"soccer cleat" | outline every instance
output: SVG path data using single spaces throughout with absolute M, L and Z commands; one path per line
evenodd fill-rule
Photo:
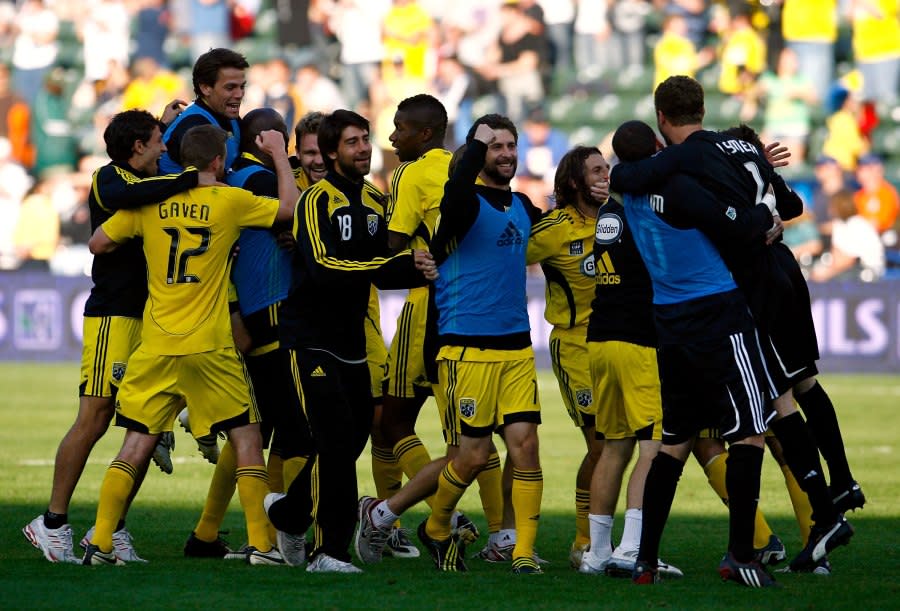
M 512 572 L 515 574 L 543 574 L 543 571 L 536 560 L 532 557 L 520 557 L 512 560 Z
M 133 562 L 146 563 L 146 560 L 138 556 L 133 545 L 133 537 L 125 527 L 113 533 L 113 551 L 117 557 L 124 562 Z M 92 526 L 81 540 L 80 545 L 83 549 L 87 550 L 94 533 L 94 527 Z
M 809 573 L 822 576 L 831 576 L 832 568 L 826 556 L 824 557 L 814 564 L 801 567 L 793 571 L 790 565 L 776 571 L 779 573 Z
M 420 552 L 409 538 L 409 530 L 396 527 L 392 529 L 382 553 L 397 558 L 419 558 Z
M 187 407 L 182 409 L 177 418 L 181 427 L 183 428 L 186 433 L 191 434 L 191 429 L 189 421 L 189 415 Z
M 266 565 L 285 566 L 286 562 L 279 550 L 274 547 L 265 552 L 260 552 L 256 547 L 248 546 L 246 553 L 246 560 L 251 565 Z
M 114 551 L 106 552 L 102 552 L 98 546 L 89 543 L 86 549 L 82 562 L 83 565 L 90 566 L 112 565 L 121 566 L 125 564 L 122 560 L 118 558 Z
M 604 574 L 606 570 L 609 561 L 609 557 L 601 559 L 596 557 L 588 548 L 582 555 L 581 561 L 578 571 L 583 574 Z
M 226 553 L 223 557 L 224 560 L 238 560 L 246 562 L 248 561 L 248 557 L 250 550 L 255 549 L 247 544 L 243 544 L 240 548 L 232 550 Z
M 492 563 L 512 562 L 512 554 L 515 547 L 515 543 L 509 535 L 505 534 L 499 537 L 492 534 L 484 548 L 473 556 Z
M 660 579 L 657 569 L 652 567 L 648 563 L 641 561 L 636 561 L 632 577 L 632 582 L 638 585 L 650 585 L 659 583 Z
M 832 501 L 837 511 L 842 514 L 848 511 L 862 508 L 866 502 L 866 498 L 859 484 L 855 481 L 851 481 L 850 485 L 846 488 L 842 490 L 831 490 L 833 496 Z
M 306 559 L 306 540 L 305 533 L 301 534 L 293 534 L 280 530 L 276 528 L 276 544 L 286 563 L 291 566 L 302 566 Z M 267 515 L 272 504 L 285 497 L 285 493 L 270 493 L 265 496 L 263 505 Z
M 195 439 L 201 454 L 206 460 L 212 464 L 217 463 L 220 452 L 217 441 L 217 437 L 215 433 L 210 433 L 206 435 Z M 193 434 L 190 426 L 188 409 L 186 406 L 179 414 L 177 418 L 181 427 L 188 433 Z
M 371 510 L 383 501 L 369 496 L 362 496 L 358 504 L 358 526 L 355 533 L 354 546 L 357 556 L 362 563 L 371 564 L 380 562 L 389 538 L 392 534 L 390 530 L 383 530 L 376 527 L 371 516 Z
M 581 565 L 583 556 L 590 548 L 590 543 L 578 544 L 573 542 L 569 552 L 569 563 L 572 568 L 578 570 Z
M 313 559 L 307 567 L 306 571 L 312 573 L 336 573 L 359 574 L 364 572 L 359 568 L 348 562 L 339 560 L 325 554 L 320 553 Z
M 629 577 L 633 575 L 638 554 L 638 549 L 624 551 L 617 547 L 608 560 L 606 566 L 606 573 L 611 576 L 618 577 Z M 658 574 L 663 577 L 676 578 L 683 578 L 683 572 L 675 566 L 666 563 L 658 558 L 657 570 Z
M 44 515 L 39 515 L 22 529 L 24 535 L 34 547 L 40 550 L 48 561 L 55 562 L 72 563 L 76 564 L 81 562 L 74 553 L 73 546 L 73 532 L 71 526 L 67 524 L 55 529 L 47 528 L 44 523 Z
M 790 568 L 792 572 L 812 572 L 818 562 L 834 549 L 839 546 L 848 544 L 855 531 L 843 516 L 839 516 L 838 520 L 829 526 L 821 527 L 813 524 L 806 547 L 791 561 Z
M 718 571 L 723 581 L 731 580 L 743 585 L 754 588 L 774 587 L 778 587 L 778 583 L 774 579 L 757 560 L 745 563 L 739 563 L 729 551 L 723 558 L 719 566 Z
M 451 519 L 451 536 L 456 536 L 459 541 L 466 545 L 473 543 L 480 537 L 480 533 L 477 527 L 466 515 L 461 512 L 456 512 Z
M 232 552 L 226 541 L 219 537 L 215 541 L 209 542 L 198 539 L 193 531 L 184 545 L 184 556 L 195 558 L 223 558 L 228 554 Z
M 419 526 L 417 532 L 418 537 L 430 554 L 438 570 L 448 572 L 463 572 L 467 570 L 464 560 L 465 547 L 463 543 L 459 542 L 458 538 L 452 535 L 447 539 L 442 541 L 436 540 L 427 535 L 426 528 L 427 518 Z
M 786 556 L 786 550 L 784 544 L 776 535 L 771 534 L 767 545 L 762 548 L 754 550 L 756 558 L 762 565 L 767 566 L 775 565 L 785 560 Z
M 171 453 L 175 447 L 175 439 L 174 434 L 170 431 L 164 431 L 159 435 L 156 446 L 152 455 L 152 459 L 162 472 L 169 474 L 173 474 L 173 465 L 171 457 Z

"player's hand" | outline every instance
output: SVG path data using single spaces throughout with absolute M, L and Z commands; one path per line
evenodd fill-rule
M 784 226 L 782 220 L 778 214 L 773 215 L 774 224 L 766 233 L 766 244 L 770 245 L 783 234 Z
M 171 123 L 184 109 L 187 104 L 186 100 L 176 99 L 166 105 L 166 106 L 160 119 L 161 122 L 167 125 Z
M 764 151 L 766 157 L 770 164 L 775 168 L 782 167 L 789 165 L 788 159 L 792 156 L 787 147 L 781 145 L 781 143 L 776 141 L 765 146 Z
M 427 280 L 432 281 L 438 278 L 439 276 L 436 265 L 430 252 L 422 250 L 414 249 L 413 251 L 415 267 L 424 275 Z
M 278 152 L 286 154 L 286 145 L 283 132 L 275 130 L 262 130 L 256 139 L 256 143 L 260 150 L 274 157 Z
M 494 130 L 485 123 L 480 123 L 476 129 L 473 138 L 485 144 L 490 144 L 495 138 Z
M 293 233 L 289 230 L 279 232 L 276 236 L 276 243 L 280 249 L 286 252 L 293 252 L 296 248 L 296 241 Z
M 609 190 L 609 186 L 610 184 L 608 176 L 607 178 L 598 181 L 590 185 L 590 193 L 592 198 L 596 201 L 604 204 L 608 199 L 610 195 Z

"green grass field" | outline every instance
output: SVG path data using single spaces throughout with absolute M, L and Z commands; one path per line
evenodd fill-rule
M 850 546 L 832 553 L 833 576 L 779 575 L 780 590 L 753 591 L 719 580 L 716 570 L 727 540 L 727 511 L 706 484 L 701 468 L 692 463 L 686 467 L 662 544 L 663 558 L 684 570 L 686 578 L 640 589 L 626 580 L 581 575 L 569 568 L 566 555 L 574 533 L 573 486 L 575 471 L 584 451 L 580 436 L 565 415 L 552 374 L 541 373 L 544 424 L 540 430 L 545 484 L 538 550 L 550 562 L 543 577 L 512 576 L 508 567 L 470 560 L 468 574 L 439 574 L 425 557 L 415 560 L 388 559 L 357 576 L 314 575 L 289 567 L 257 567 L 211 560 L 187 560 L 181 548 L 199 514 L 213 468 L 199 457 L 193 440 L 178 430 L 174 474 L 169 477 L 152 468 L 127 521 L 139 551 L 150 563 L 114 568 L 49 564 L 24 538 L 20 528 L 47 507 L 56 446 L 75 416 L 78 365 L 68 364 L 0 364 L 0 387 L 5 398 L 0 417 L 0 608 L 256 608 L 565 609 L 606 607 L 621 609 L 665 608 L 670 609 L 887 609 L 900 607 L 900 458 L 897 441 L 900 376 L 825 376 L 822 381 L 838 406 L 850 462 L 869 499 L 866 508 L 849 517 L 858 531 Z M 104 470 L 122 442 L 122 429 L 114 429 L 97 445 L 74 497 L 69 515 L 78 540 L 92 522 Z M 767 457 L 763 475 L 762 507 L 791 554 L 799 550 L 799 535 L 778 467 Z M 440 436 L 434 414 L 427 405 L 420 420 L 421 435 L 433 453 L 438 453 Z M 224 527 L 233 546 L 244 543 L 242 515 L 235 499 Z M 466 494 L 461 506 L 484 529 L 477 492 Z M 359 464 L 361 492 L 374 494 L 366 452 Z M 404 519 L 405 526 L 414 528 L 425 514 L 423 505 Z M 622 532 L 621 504 L 615 533 Z

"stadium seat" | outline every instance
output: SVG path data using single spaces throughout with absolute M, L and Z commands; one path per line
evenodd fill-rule
M 654 72 L 651 67 L 639 65 L 632 65 L 619 72 L 615 81 L 615 91 L 622 93 L 629 93 L 648 94 L 653 92 L 653 86 Z
M 895 127 L 891 126 L 880 127 L 873 131 L 871 135 L 872 150 L 877 153 L 885 157 L 900 157 L 900 126 Z

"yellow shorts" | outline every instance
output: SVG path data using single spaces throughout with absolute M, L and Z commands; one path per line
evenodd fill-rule
M 608 439 L 621 439 L 633 437 L 660 440 L 662 433 L 662 408 L 657 363 L 656 349 L 619 341 L 588 342 L 591 375 L 594 381 L 594 399 L 596 407 L 596 430 Z M 644 430 L 652 426 L 652 431 Z
M 428 304 L 428 288 L 415 288 L 410 290 L 401 312 L 388 356 L 386 368 L 386 394 L 400 398 L 412 398 L 423 393 L 416 388 L 430 389 L 424 358 L 424 350 Z
M 536 373 L 532 349 L 513 351 L 466 350 L 459 347 L 443 347 L 438 354 L 438 368 L 440 391 L 446 393 L 449 408 L 459 420 L 459 431 L 470 438 L 488 436 L 498 427 L 515 422 L 529 422 L 540 423 L 540 405 Z M 494 358 L 503 353 L 511 360 L 483 360 Z
M 192 355 L 164 356 L 146 353 L 141 347 L 132 355 L 128 373 L 119 392 L 116 407 L 118 425 L 150 434 L 171 431 L 174 420 L 183 405 L 182 396 L 190 407 L 191 434 L 196 438 L 237 426 L 260 421 L 246 367 L 235 348 L 231 347 Z
M 448 445 L 459 446 L 460 440 L 460 419 L 458 410 L 452 409 L 449 402 L 446 394 L 440 384 L 435 384 L 433 387 L 433 394 L 441 424 L 444 441 Z
M 552 368 L 557 379 L 564 404 L 570 417 L 576 426 L 581 428 L 587 425 L 593 426 L 595 422 L 595 408 L 593 400 L 593 387 L 590 368 L 590 359 L 586 339 L 586 326 L 580 326 L 570 329 L 553 328 L 550 334 L 549 344 Z
M 380 305 L 378 299 L 377 291 L 373 285 L 370 293 L 370 297 L 365 325 L 367 359 L 370 375 L 372 396 L 376 403 L 381 403 L 383 381 L 387 373 L 387 350 L 382 333 L 380 323 Z
M 79 396 L 112 397 L 122 383 L 130 357 L 140 344 L 142 320 L 137 318 L 114 316 L 86 316 L 83 320 L 83 343 Z

